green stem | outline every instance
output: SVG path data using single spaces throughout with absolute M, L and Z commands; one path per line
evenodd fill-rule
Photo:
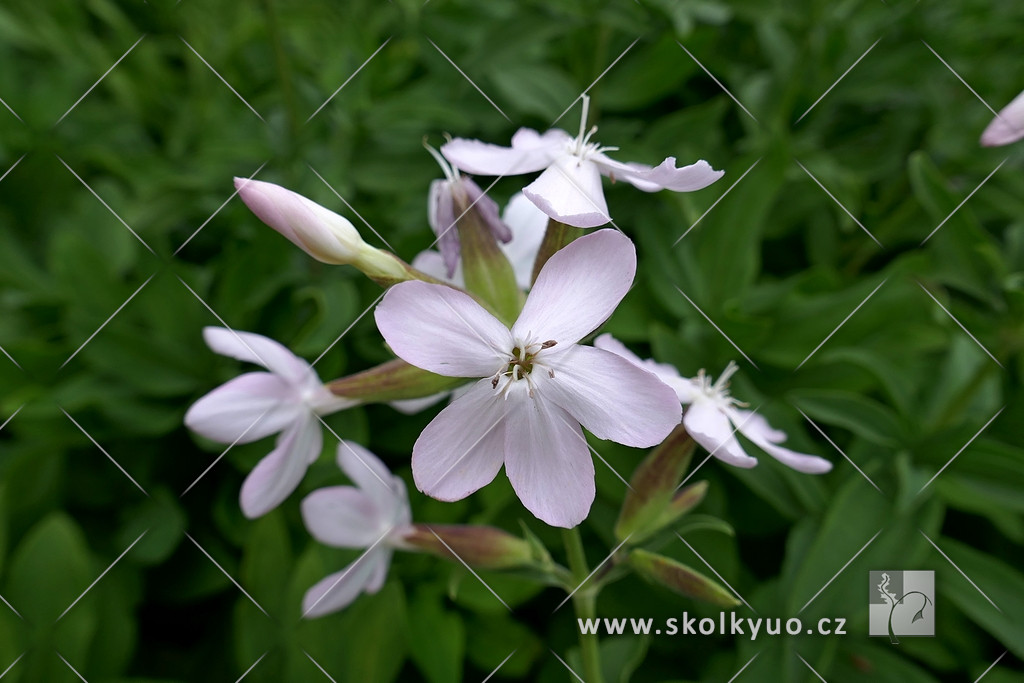
M 583 678 L 589 683 L 603 683 L 598 635 L 594 633 L 585 633 L 580 629 L 579 639 L 583 666 Z M 563 530 L 563 541 L 566 549 L 568 564 L 578 588 L 587 578 L 589 572 L 582 541 L 578 528 Z M 588 587 L 580 588 L 573 594 L 572 599 L 577 619 L 582 620 L 594 619 L 596 615 L 596 592 Z

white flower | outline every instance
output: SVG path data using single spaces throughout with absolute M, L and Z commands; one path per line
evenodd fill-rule
M 392 474 L 376 456 L 364 447 L 349 441 L 342 441 L 338 446 L 337 463 L 356 486 L 337 486 L 319 489 L 311 493 L 302 501 L 301 509 L 304 522 L 311 535 L 320 542 L 335 547 L 368 549 L 357 560 L 342 570 L 324 578 L 306 592 L 303 602 L 303 617 L 317 617 L 343 609 L 362 593 L 373 594 L 380 590 L 386 577 L 394 549 L 407 547 L 402 540 L 403 535 L 412 531 L 410 507 L 404 481 Z
M 323 385 L 310 365 L 276 342 L 261 335 L 208 326 L 204 331 L 204 339 L 212 350 L 223 355 L 263 366 L 270 372 L 251 372 L 235 378 L 200 398 L 186 413 L 185 424 L 194 431 L 212 440 L 227 444 L 246 443 L 280 432 L 274 450 L 260 461 L 244 481 L 240 496 L 241 509 L 248 518 L 259 517 L 279 505 L 298 485 L 310 463 L 318 457 L 322 446 L 322 434 L 318 417 L 355 405 L 355 401 L 334 396 Z
M 1024 92 L 1022 92 L 997 114 L 984 131 L 981 137 L 981 145 L 990 147 L 1006 145 L 1024 138 Z
M 410 364 L 445 376 L 482 378 L 437 415 L 416 440 L 412 457 L 413 476 L 419 490 L 441 500 L 460 500 L 492 480 L 504 464 L 510 481 L 525 506 L 540 519 L 555 526 L 573 527 L 586 517 L 594 497 L 594 467 L 580 424 L 598 437 L 641 448 L 657 444 L 679 423 L 681 407 L 670 389 L 654 377 L 613 354 L 577 343 L 610 316 L 632 284 L 636 266 L 635 250 L 629 239 L 615 230 L 603 230 L 578 239 L 552 256 L 542 269 L 511 331 L 466 294 L 449 287 L 421 282 L 400 283 L 389 290 L 375 312 L 378 327 L 393 351 Z
M 772 427 L 763 416 L 738 406 L 744 405 L 729 395 L 728 380 L 739 368 L 731 361 L 715 383 L 701 370 L 695 379 L 683 378 L 674 366 L 650 360 L 641 359 L 608 333 L 595 339 L 595 347 L 615 353 L 656 376 L 675 391 L 680 403 L 690 406 L 683 415 L 682 423 L 693 439 L 716 457 L 729 464 L 745 468 L 755 467 L 757 459 L 748 455 L 734 436 L 737 431 L 767 453 L 784 464 L 798 471 L 814 474 L 828 472 L 833 467 L 830 462 L 817 456 L 798 453 L 779 445 L 788 438 L 785 433 Z
M 635 163 L 621 163 L 606 156 L 604 152 L 616 150 L 590 141 L 596 127 L 586 131 L 586 122 L 589 98 L 584 95 L 579 135 L 574 138 L 561 129 L 552 129 L 542 135 L 531 129 L 522 128 L 513 135 L 510 147 L 502 147 L 475 140 L 455 139 L 442 146 L 441 152 L 454 166 L 468 173 L 503 176 L 523 174 L 543 170 L 540 176 L 523 190 L 524 194 L 549 216 L 565 224 L 586 228 L 603 225 L 610 220 L 600 178 L 601 174 L 627 182 L 641 190 L 649 192 L 665 189 L 676 191 L 694 191 L 708 186 L 724 175 L 702 160 L 682 168 L 677 168 L 675 157 L 669 157 L 656 167 Z

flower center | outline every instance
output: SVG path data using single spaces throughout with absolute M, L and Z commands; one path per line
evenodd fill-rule
M 731 397 L 728 390 L 730 378 L 739 370 L 739 366 L 731 360 L 713 384 L 710 377 L 706 374 L 704 369 L 700 369 L 695 380 L 704 396 L 723 407 L 734 405 L 743 407 L 748 404 Z
M 553 340 L 541 342 L 528 341 L 524 343 L 517 340 L 509 355 L 508 359 L 491 379 L 492 388 L 497 389 L 500 382 L 505 381 L 500 391 L 506 396 L 511 387 L 520 381 L 525 380 L 528 392 L 532 399 L 536 382 L 530 377 L 536 367 L 546 369 L 550 377 L 554 377 L 554 371 L 539 358 L 542 351 L 553 347 L 558 343 Z
M 592 135 L 597 132 L 598 128 L 594 126 L 587 130 L 586 123 L 588 115 L 590 98 L 586 95 L 582 95 L 583 100 L 580 127 L 578 136 L 568 143 L 567 152 L 583 161 L 587 160 L 590 156 L 607 151 L 614 151 L 618 149 L 617 147 L 604 147 L 596 142 L 590 142 Z

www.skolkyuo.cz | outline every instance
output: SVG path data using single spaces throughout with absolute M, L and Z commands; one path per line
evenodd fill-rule
M 803 635 L 846 635 L 846 619 L 841 617 L 823 618 L 805 625 L 801 619 L 795 617 L 787 619 L 772 617 L 742 617 L 735 612 L 720 612 L 717 619 L 710 617 L 697 618 L 683 612 L 682 616 L 669 618 L 663 621 L 647 618 L 607 618 L 577 619 L 579 631 L 584 634 L 605 635 L 629 635 L 706 636 L 719 635 L 748 636 L 752 641 L 761 636 Z

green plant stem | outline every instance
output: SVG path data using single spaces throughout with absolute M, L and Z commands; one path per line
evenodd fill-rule
M 563 541 L 565 546 L 569 567 L 578 588 L 587 578 L 589 573 L 582 540 L 578 528 L 563 530 Z M 579 635 L 584 680 L 588 683 L 603 683 L 598 635 L 594 633 L 583 633 L 581 628 Z M 580 588 L 571 596 L 577 620 L 588 620 L 596 617 L 596 592 L 588 588 Z

